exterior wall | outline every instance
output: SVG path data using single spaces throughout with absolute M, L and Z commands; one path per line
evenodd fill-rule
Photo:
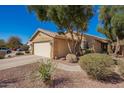
M 85 36 L 86 42 L 87 40 L 88 46 L 89 48 L 93 49 L 94 52 L 98 52 L 98 53 L 102 51 L 101 46 L 101 42 L 98 41 L 94 38 L 96 37 L 89 36 Z
M 63 39 L 56 39 L 55 37 L 54 42 L 55 42 L 54 45 L 54 56 L 57 57 L 57 58 L 66 56 L 70 51 L 69 52 L 68 44 L 67 40 Z M 71 49 L 73 46 L 72 45 L 72 41 L 69 41 Z
M 40 41 L 44 42 L 42 41 L 48 41 L 53 40 L 53 38 L 40 32 L 39 31 L 31 41 L 32 42 L 42 42 Z
M 98 41 L 95 41 L 94 44 L 94 49 L 96 53 L 98 53 L 102 52 L 101 45 L 102 44 Z
M 93 38 L 89 36 L 85 36 L 85 39 L 88 44 L 89 49 L 90 48 L 93 48 L 94 39 Z

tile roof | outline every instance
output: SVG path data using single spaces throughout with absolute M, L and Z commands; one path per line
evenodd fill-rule
M 56 37 L 58 34 L 59 33 L 53 32 L 39 28 L 37 31 L 39 31 L 52 37 Z
M 56 38 L 68 39 L 72 39 L 71 36 L 71 34 L 69 33 L 64 34 L 66 35 L 60 34 L 56 33 L 58 32 L 53 32 L 39 28 L 38 28 L 31 38 L 30 40 L 39 32 L 41 32 L 49 36 Z M 107 42 L 107 40 L 99 37 L 87 34 L 84 34 L 84 36 L 87 36 L 95 38 L 95 39 L 100 41 L 103 42 Z M 77 40 L 76 34 L 73 34 L 74 38 L 74 40 Z

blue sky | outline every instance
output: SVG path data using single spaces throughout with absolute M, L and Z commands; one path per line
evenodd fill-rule
M 41 22 L 39 21 L 34 13 L 29 13 L 27 7 L 25 6 L 0 6 L 0 39 L 2 39 L 6 40 L 10 37 L 12 36 L 16 36 L 20 37 L 23 43 L 26 43 L 32 35 L 36 30 L 38 28 L 46 29 L 51 31 L 56 32 L 57 30 L 57 28 L 55 24 L 51 22 Z M 103 35 L 98 32 L 97 31 L 98 17 L 98 13 L 96 12 L 94 17 L 90 20 L 89 24 L 89 28 L 87 33 L 90 34 L 95 35 L 100 37 L 104 37 Z M 98 6 L 94 7 L 97 9 L 98 9 Z

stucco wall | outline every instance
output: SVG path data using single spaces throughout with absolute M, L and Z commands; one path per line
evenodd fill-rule
M 101 47 L 101 43 L 97 41 L 95 41 L 94 44 L 94 48 L 96 53 L 101 53 L 102 51 Z
M 57 57 L 63 57 L 67 55 L 69 53 L 70 53 L 68 46 L 67 40 L 63 39 L 54 39 L 54 43 L 55 41 L 54 46 L 54 55 Z M 72 41 L 69 41 L 70 47 L 72 47 Z
M 94 39 L 88 36 L 85 36 L 86 42 L 88 43 L 88 47 L 91 48 L 93 47 Z
M 85 36 L 86 40 L 88 43 L 89 48 L 91 48 L 95 51 L 93 52 L 101 52 L 102 51 L 101 47 L 101 43 L 97 41 L 96 41 L 95 37 L 87 36 Z
M 31 41 L 31 42 L 35 42 L 46 41 L 53 40 L 53 38 L 40 32 L 38 32 Z

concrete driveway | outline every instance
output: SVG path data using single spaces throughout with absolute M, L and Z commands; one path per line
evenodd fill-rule
M 4 70 L 10 68 L 24 65 L 38 62 L 38 60 L 43 59 L 47 60 L 44 58 L 39 56 L 31 55 L 27 55 L 25 56 L 20 56 L 12 58 L 5 59 L 1 59 L 0 62 L 0 70 Z M 60 69 L 67 71 L 76 71 L 77 72 L 82 71 L 79 65 L 77 66 L 70 66 L 57 61 L 53 61 L 56 63 L 57 63 L 57 68 Z
M 27 55 L 25 56 L 20 56 L 12 58 L 4 59 L 0 59 L 0 70 L 3 70 L 9 68 L 20 66 L 33 63 L 38 62 L 36 61 L 43 58 L 38 56 L 32 55 Z

